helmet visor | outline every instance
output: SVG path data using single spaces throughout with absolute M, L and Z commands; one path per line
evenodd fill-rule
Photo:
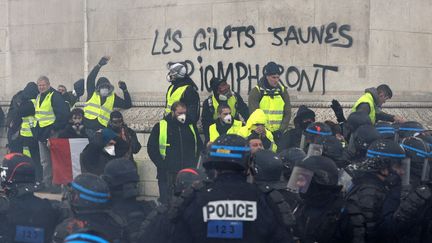
M 307 158 L 313 156 L 321 156 L 323 152 L 323 145 L 319 144 L 309 144 L 307 156 Z
M 287 189 L 292 192 L 297 193 L 306 193 L 310 185 L 313 175 L 313 171 L 301 167 L 295 166 L 291 174 L 291 176 L 288 182 Z
M 401 178 L 402 186 L 406 186 L 410 184 L 410 176 L 411 160 L 408 156 L 401 161 L 401 167 L 402 173 L 399 174 L 401 174 Z

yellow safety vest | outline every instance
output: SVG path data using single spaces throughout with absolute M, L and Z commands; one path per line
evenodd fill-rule
M 366 103 L 369 104 L 370 110 L 369 114 L 368 114 L 372 124 L 375 124 L 376 120 L 376 109 L 374 99 L 371 93 L 367 92 L 360 97 L 354 105 L 352 109 L 352 113 L 356 111 L 358 106 L 362 103 Z
M 217 129 L 216 122 L 209 127 L 209 132 L 210 142 L 214 142 L 220 135 Z M 233 123 L 230 129 L 228 129 L 226 134 L 237 134 L 239 129 L 242 127 L 242 122 L 237 120 L 233 120 Z
M 268 121 L 268 125 L 266 125 L 266 128 L 272 132 L 279 130 L 280 127 L 284 116 L 284 109 L 285 103 L 282 97 L 282 91 L 283 93 L 285 89 L 282 85 L 281 88 L 283 89 L 279 92 L 275 92 L 273 98 L 264 90 L 262 98 L 259 105 L 259 108 L 262 109 L 267 117 Z M 255 86 L 260 90 L 262 89 L 258 86 Z
M 236 117 L 236 106 L 237 100 L 234 94 L 228 99 L 227 103 L 231 110 L 231 114 L 233 118 Z M 217 108 L 218 110 L 219 103 L 213 94 L 211 97 L 211 102 L 213 103 L 209 104 L 209 105 L 213 106 L 214 110 L 213 114 L 213 118 L 215 121 L 218 117 Z
M 180 100 L 183 96 L 185 91 L 190 85 L 186 85 L 179 87 L 172 93 L 172 91 L 174 87 L 174 85 L 171 85 L 168 90 L 167 94 L 166 95 L 166 102 L 165 115 L 166 115 L 171 112 L 171 107 L 175 102 L 180 101 Z
M 23 117 L 22 120 L 20 132 L 20 135 L 23 137 L 33 137 L 33 132 L 32 134 L 31 128 L 34 128 L 36 124 L 36 120 L 34 115 L 30 115 L 30 116 Z M 31 99 L 32 102 L 35 107 L 36 101 L 35 99 Z
M 93 120 L 97 118 L 99 123 L 106 127 L 108 126 L 108 123 L 110 119 L 110 115 L 113 110 L 114 107 L 115 95 L 114 93 L 107 97 L 105 102 L 102 106 L 101 103 L 101 96 L 96 92 L 94 92 L 90 100 L 87 101 L 84 108 L 84 117 L 90 120 Z
M 159 150 L 161 155 L 164 160 L 166 156 L 166 149 L 171 145 L 167 143 L 168 135 L 168 124 L 166 120 L 161 120 L 159 124 L 160 125 L 159 138 Z M 195 142 L 195 154 L 197 154 L 197 136 L 195 132 L 194 128 L 192 124 L 189 124 L 189 127 L 191 131 L 193 134 Z
M 56 119 L 55 115 L 53 111 L 51 100 L 53 93 L 54 92 L 49 92 L 46 96 L 41 105 L 40 103 L 40 99 L 41 95 L 39 94 L 36 99 L 35 110 L 35 118 L 41 128 L 46 127 L 53 124 L 54 123 Z

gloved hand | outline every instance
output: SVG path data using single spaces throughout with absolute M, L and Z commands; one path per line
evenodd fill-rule
M 125 82 L 123 81 L 119 81 L 118 84 L 119 88 L 124 91 L 127 90 L 127 86 Z
M 75 94 L 78 98 L 82 96 L 84 93 L 84 79 L 81 79 L 79 80 L 74 83 L 74 88 Z
M 346 120 L 343 111 L 343 109 L 340 104 L 337 100 L 333 99 L 332 102 L 331 106 L 330 106 L 334 112 L 336 116 L 337 120 L 339 123 L 347 121 Z
M 106 65 L 111 58 L 110 56 L 103 56 L 100 60 L 98 64 L 99 66 L 103 66 Z

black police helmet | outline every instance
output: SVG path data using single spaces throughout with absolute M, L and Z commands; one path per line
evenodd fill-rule
M 255 179 L 257 182 L 264 181 L 272 182 L 276 181 L 280 181 L 283 165 L 282 161 L 277 154 L 269 150 L 259 150 L 254 154 L 253 159 L 253 167 L 255 175 Z
M 398 130 L 399 138 L 401 139 L 412 136 L 417 133 L 422 132 L 425 130 L 423 126 L 423 125 L 418 122 L 414 121 L 408 121 L 400 125 Z
M 421 163 L 423 162 L 425 158 L 429 157 L 430 149 L 428 145 L 422 139 L 415 137 L 410 137 L 403 139 L 401 145 L 404 149 L 407 157 L 411 158 L 411 162 L 417 162 Z
M 313 171 L 312 181 L 319 185 L 328 186 L 333 186 L 337 185 L 338 181 L 338 170 L 334 161 L 331 159 L 324 156 L 311 156 L 299 162 L 296 166 L 297 166 Z
M 380 134 L 375 127 L 371 125 L 366 124 L 358 127 L 356 131 L 353 134 L 353 139 L 351 140 L 354 144 L 356 150 L 359 151 L 366 151 L 373 142 L 381 138 Z
M 249 169 L 250 155 L 250 149 L 246 140 L 242 137 L 237 135 L 229 134 L 225 134 L 218 137 L 208 150 L 208 154 L 205 161 L 203 163 L 203 167 L 208 170 L 210 169 L 223 170 L 228 170 L 243 171 Z
M 306 142 L 309 143 L 322 143 L 323 138 L 326 136 L 330 136 L 332 135 L 332 131 L 330 127 L 326 124 L 321 122 L 315 122 L 310 124 L 309 124 L 307 128 L 305 129 L 304 133 L 306 137 Z
M 406 157 L 405 152 L 400 145 L 395 142 L 391 140 L 385 139 L 379 139 L 375 141 L 369 146 L 367 153 L 367 157 L 372 158 L 383 158 L 398 159 L 398 160 L 402 159 Z
M 177 195 L 181 194 L 182 191 L 189 187 L 194 183 L 198 182 L 204 179 L 205 177 L 200 171 L 193 168 L 187 168 L 180 170 L 177 174 L 176 179 L 174 193 Z
M 129 183 L 135 183 L 139 182 L 139 177 L 135 163 L 128 159 L 121 158 L 117 159 L 114 159 L 108 162 L 104 169 L 104 173 L 103 173 L 102 177 L 107 183 L 109 187 L 114 187 Z
M 330 158 L 334 160 L 339 160 L 342 158 L 343 154 L 343 146 L 340 140 L 339 140 L 334 136 L 325 136 L 323 140 L 323 155 Z
M 109 241 L 105 239 L 108 238 L 101 233 L 88 228 L 84 228 L 79 230 L 78 231 L 71 234 L 64 239 L 64 243 L 109 243 Z
M 287 149 L 286 149 L 282 151 L 279 153 L 279 157 L 282 161 L 283 165 L 283 174 L 284 178 L 288 180 L 295 165 L 297 163 L 305 158 L 306 156 L 305 152 L 302 149 L 295 147 Z
M 400 145 L 395 142 L 391 140 L 385 139 L 380 139 L 373 142 L 369 147 L 367 151 L 367 159 L 363 162 L 358 165 L 358 170 L 361 171 L 378 172 L 383 169 L 389 168 L 394 164 L 400 163 L 406 156 L 404 151 Z
M 110 191 L 108 186 L 106 182 L 101 178 L 93 174 L 88 173 L 84 173 L 79 175 L 69 184 L 70 188 L 68 198 L 68 200 L 73 209 L 92 209 L 103 208 L 107 207 L 110 199 Z
M 2 185 L 3 187 L 8 185 L 20 183 L 31 183 L 29 184 L 35 183 L 35 168 L 33 162 L 31 158 L 19 153 L 11 153 L 6 155 L 5 154 L 2 164 L 2 170 L 1 174 L 2 180 Z
M 432 152 L 432 135 L 426 132 L 423 132 L 415 136 L 423 140 L 429 147 Z
M 380 137 L 384 139 L 389 139 L 393 140 L 395 136 L 396 132 L 396 130 L 392 123 L 383 121 L 380 121 L 375 124 L 375 127 L 380 134 Z

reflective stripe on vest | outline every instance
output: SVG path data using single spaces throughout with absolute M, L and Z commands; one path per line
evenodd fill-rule
M 236 117 L 236 112 L 237 114 L 236 107 L 237 100 L 234 94 L 228 99 L 227 103 L 231 110 L 231 115 L 233 118 Z M 212 104 L 214 108 L 213 116 L 213 120 L 217 120 L 218 116 L 218 112 L 217 111 L 219 104 L 217 100 L 214 95 L 211 96 L 212 102 Z
M 358 106 L 362 103 L 368 103 L 370 108 L 369 117 L 373 125 L 376 121 L 376 114 L 375 103 L 372 94 L 371 94 L 368 92 L 367 92 L 360 97 L 355 104 L 352 109 L 352 113 L 356 111 Z
M 42 104 L 40 104 L 40 99 L 41 95 L 39 94 L 37 97 L 35 107 L 35 116 L 34 116 L 38 123 L 41 128 L 46 127 L 53 124 L 54 123 L 56 118 L 54 113 L 53 110 L 51 100 L 53 93 L 54 92 L 51 92 L 47 94 L 42 102 Z
M 266 126 L 267 129 L 273 132 L 279 130 L 280 127 L 284 116 L 284 109 L 285 103 L 282 97 L 281 93 L 285 91 L 283 85 L 282 88 L 281 92 L 280 92 L 275 92 L 273 98 L 269 95 L 267 93 L 264 89 L 263 91 L 264 93 L 259 105 L 259 108 L 263 110 L 267 117 L 268 121 L 268 126 Z M 260 90 L 261 90 L 259 86 L 255 86 Z
M 171 107 L 175 102 L 180 101 L 180 100 L 183 96 L 185 91 L 190 85 L 186 85 L 179 87 L 172 93 L 172 91 L 174 87 L 174 85 L 171 85 L 168 90 L 167 94 L 166 95 L 166 102 L 165 115 L 166 115 L 171 112 Z
M 209 140 L 210 142 L 214 142 L 220 135 L 218 131 L 217 132 L 216 122 L 209 127 Z M 242 122 L 237 120 L 234 120 L 233 124 L 230 129 L 228 129 L 226 134 L 237 134 L 239 130 L 242 126 Z
M 28 146 L 24 146 L 23 149 L 23 155 L 25 155 L 31 158 L 31 154 L 30 150 Z
M 161 120 L 159 124 L 160 125 L 159 138 L 159 147 L 160 155 L 161 155 L 164 160 L 166 156 L 166 151 L 170 144 L 167 144 L 168 136 L 168 124 L 166 120 Z M 189 124 L 189 127 L 191 131 L 193 134 L 195 142 L 195 156 L 197 153 L 197 136 L 195 132 L 194 128 L 192 124 Z
M 24 137 L 33 137 L 33 132 L 32 134 L 31 128 L 34 128 L 36 124 L 36 120 L 34 115 L 30 115 L 32 116 L 27 116 L 22 118 L 21 128 L 20 131 L 20 135 Z M 36 102 L 36 100 L 35 99 L 31 99 L 31 100 L 34 106 Z
M 94 92 L 90 100 L 87 101 L 84 108 L 84 117 L 90 120 L 92 120 L 97 119 L 100 124 L 106 127 L 108 126 L 108 122 L 109 122 L 111 112 L 113 111 L 115 98 L 115 94 L 111 94 L 111 95 L 107 97 L 105 102 L 102 106 L 101 103 L 101 96 L 96 92 Z

